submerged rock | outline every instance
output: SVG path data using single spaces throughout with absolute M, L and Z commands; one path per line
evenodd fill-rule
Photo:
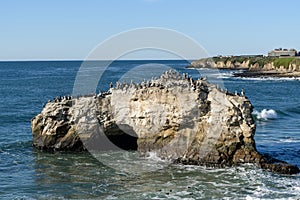
M 32 119 L 33 145 L 39 149 L 64 151 L 103 150 L 123 149 L 128 150 L 136 150 L 143 156 L 153 152 L 161 158 L 172 160 L 177 163 L 213 166 L 230 166 L 245 163 L 254 163 L 261 167 L 278 173 L 289 174 L 299 173 L 299 169 L 295 166 L 264 156 L 257 152 L 254 139 L 255 125 L 252 115 L 253 108 L 247 97 L 236 95 L 222 91 L 215 86 L 201 79 L 194 80 L 186 75 L 182 75 L 169 70 L 158 79 L 138 84 L 121 84 L 117 83 L 115 88 L 111 88 L 109 92 L 96 95 L 73 98 L 60 98 L 46 104 L 42 112 Z

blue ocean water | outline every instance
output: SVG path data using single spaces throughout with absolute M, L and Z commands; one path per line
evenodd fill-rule
M 165 163 L 154 157 L 150 159 L 150 167 L 162 166 L 158 169 L 150 172 L 143 172 L 123 173 L 100 162 L 87 152 L 81 153 L 51 153 L 41 152 L 32 148 L 32 139 L 30 125 L 30 119 L 40 112 L 45 103 L 56 96 L 72 94 L 77 73 L 83 63 L 79 61 L 70 61 L 44 62 L 0 62 L 0 194 L 0 199 L 86 199 L 90 198 L 101 199 L 199 199 L 203 198 L 212 199 L 228 198 L 255 199 L 259 198 L 268 199 L 274 198 L 285 199 L 289 198 L 294 199 L 300 198 L 300 175 L 284 176 L 267 172 L 250 165 L 221 169 L 215 169 L 196 166 L 184 166 Z M 199 76 L 206 76 L 211 77 L 211 81 L 233 92 L 237 89 L 238 93 L 243 89 L 255 108 L 253 115 L 256 119 L 257 129 L 255 138 L 258 150 L 262 152 L 300 167 L 300 83 L 299 79 L 252 79 L 236 78 L 232 76 L 232 71 L 225 70 L 221 71 L 204 69 L 199 71 L 184 68 L 189 64 L 185 61 L 151 61 L 151 63 L 159 63 L 158 68 L 153 65 L 147 65 L 150 61 L 118 61 L 111 64 L 102 77 L 96 91 L 107 90 L 110 82 L 114 82 L 121 78 L 125 80 L 132 78 L 155 76 L 161 69 L 162 65 L 171 67 L 182 72 L 187 72 L 195 78 Z M 112 165 L 119 162 L 122 167 L 130 169 L 132 162 L 128 156 L 123 163 L 124 155 L 120 154 L 110 155 Z M 132 71 L 131 69 L 141 65 L 146 67 Z M 96 62 L 90 62 L 89 67 L 100 65 Z

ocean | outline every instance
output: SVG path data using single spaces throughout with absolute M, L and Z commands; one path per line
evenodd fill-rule
M 137 152 L 117 152 L 106 155 L 106 159 L 103 163 L 88 152 L 75 153 L 67 152 L 42 152 L 33 148 L 30 122 L 31 118 L 38 114 L 48 100 L 58 96 L 68 95 L 72 94 L 77 73 L 82 65 L 81 61 L 30 61 L 26 62 L 0 62 L 0 199 L 300 199 L 300 175 L 286 176 L 265 171 L 250 164 L 228 168 L 208 168 L 200 166 L 178 165 L 161 160 L 154 155 L 139 161 L 132 159 Z M 188 73 L 195 78 L 206 75 L 211 81 L 232 92 L 244 90 L 254 107 L 253 115 L 257 125 L 255 138 L 258 151 L 268 154 L 278 159 L 283 160 L 300 167 L 300 79 L 288 78 L 284 79 L 268 78 L 240 78 L 232 76 L 233 71 L 228 70 L 186 69 L 187 61 L 117 61 L 112 63 L 103 75 L 96 89 L 97 92 L 108 90 L 110 82 L 118 81 L 121 77 L 125 80 L 143 78 L 155 75 L 163 69 L 171 67 L 181 72 Z M 136 167 L 137 162 L 145 162 L 150 170 L 146 171 Z M 91 66 L 97 66 L 97 62 L 93 62 Z M 136 66 L 143 66 L 140 70 Z M 157 65 L 148 63 L 160 63 Z

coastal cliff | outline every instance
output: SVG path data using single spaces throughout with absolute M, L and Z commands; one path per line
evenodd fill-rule
M 196 68 L 205 68 L 224 69 L 241 70 L 245 70 L 241 74 L 240 72 L 235 74 L 237 76 L 241 76 L 245 77 L 249 76 L 253 77 L 260 76 L 264 76 L 287 77 L 300 77 L 300 57 L 275 57 L 253 56 L 230 56 L 226 57 L 218 56 L 220 57 L 205 58 L 195 61 L 193 61 L 189 67 Z
M 163 73 L 160 78 L 139 84 L 117 84 L 107 92 L 96 95 L 77 97 L 60 97 L 47 103 L 40 114 L 32 119 L 33 144 L 37 149 L 59 151 L 107 150 L 116 149 L 137 150 L 142 157 L 152 152 L 161 158 L 171 160 L 176 163 L 191 164 L 210 166 L 230 166 L 245 163 L 253 163 L 265 169 L 284 174 L 292 174 L 299 173 L 299 169 L 295 166 L 286 163 L 260 154 L 256 149 L 254 138 L 255 130 L 255 124 L 251 114 L 253 107 L 247 97 L 232 94 L 221 90 L 202 79 L 194 80 L 186 74 L 181 75 L 173 71 Z

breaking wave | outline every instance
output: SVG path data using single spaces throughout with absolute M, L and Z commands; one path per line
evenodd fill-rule
M 300 81 L 300 77 L 263 77 L 265 76 L 259 77 L 247 77 L 233 76 L 234 79 L 246 80 L 253 81 Z M 237 75 L 236 73 L 235 75 Z
M 254 110 L 252 114 L 253 114 L 254 118 L 256 118 L 258 120 L 267 120 L 276 119 L 278 116 L 276 111 L 272 109 L 263 109 L 261 112 Z

